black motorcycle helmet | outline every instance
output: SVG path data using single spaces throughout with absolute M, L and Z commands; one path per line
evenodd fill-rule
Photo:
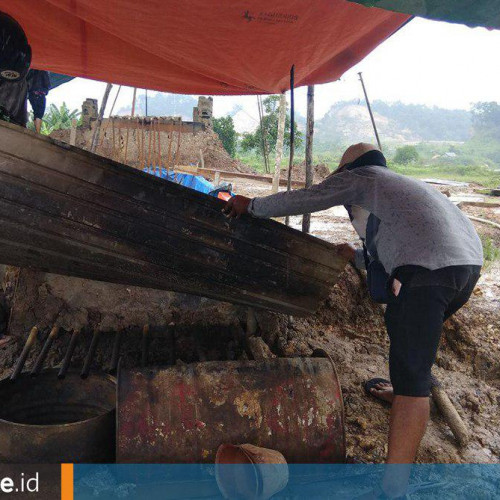
M 26 77 L 28 71 L 31 63 L 31 49 L 26 36 L 21 26 L 10 16 L 0 11 L 0 81 L 8 81 L 13 82 L 18 81 Z

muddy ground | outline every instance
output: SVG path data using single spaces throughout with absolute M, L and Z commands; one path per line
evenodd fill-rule
M 46 362 L 46 366 L 57 366 L 61 361 L 73 329 L 82 327 L 82 335 L 73 359 L 72 368 L 81 369 L 94 330 L 100 331 L 100 343 L 93 365 L 94 370 L 109 369 L 114 339 L 117 331 L 123 332 L 122 353 L 124 366 L 139 366 L 141 358 L 142 330 L 146 323 L 152 328 L 148 362 L 152 364 L 185 363 L 202 360 L 247 359 L 252 357 L 245 334 L 247 312 L 245 308 L 181 294 L 108 284 L 23 270 L 19 275 L 10 268 L 4 279 L 5 301 L 11 308 L 9 332 L 17 338 L 0 347 L 0 377 L 8 376 L 22 348 L 22 341 L 32 326 L 39 325 L 40 333 L 25 369 L 31 369 L 51 326 L 57 324 L 62 328 Z M 383 307 L 372 302 L 368 297 L 363 275 L 349 265 L 316 315 L 303 319 L 294 318 L 290 326 L 285 316 L 257 311 L 257 332 L 277 356 L 309 356 L 316 347 L 324 347 L 336 363 L 344 395 L 348 452 L 350 457 L 361 461 L 382 462 L 385 458 L 389 409 L 363 393 L 362 381 L 375 376 L 388 377 L 388 343 L 383 320 Z M 500 261 L 486 268 L 468 305 L 446 323 L 435 372 L 470 430 L 472 438 L 468 447 L 460 448 L 436 408 L 432 405 L 432 418 L 418 456 L 419 462 L 500 462 Z M 311 231 L 314 235 L 335 243 L 358 240 L 343 209 L 338 207 L 312 215 Z M 233 180 L 236 192 L 252 196 L 269 194 L 270 185 L 239 178 Z M 499 222 L 500 208 L 464 205 L 462 210 L 472 215 Z M 457 201 L 476 199 L 473 188 L 436 187 Z M 478 231 L 500 244 L 500 230 L 475 221 Z M 301 218 L 293 217 L 292 227 L 300 228 Z

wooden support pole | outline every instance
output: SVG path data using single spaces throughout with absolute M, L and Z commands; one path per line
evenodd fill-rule
M 152 139 L 153 146 L 151 158 L 151 164 L 153 172 L 154 173 L 156 173 L 156 163 L 157 159 L 156 144 L 156 135 L 155 120 L 152 119 L 151 124 L 151 132 L 153 136 L 153 141 Z
M 371 120 L 374 131 L 379 149 L 382 151 L 382 146 L 379 137 L 371 107 L 370 103 L 365 86 L 361 71 L 358 73 L 362 88 L 364 93 L 365 99 Z
M 280 97 L 279 107 L 276 151 L 273 182 L 272 185 L 272 193 L 277 193 L 279 189 L 279 185 L 281 169 L 281 164 L 283 153 L 284 135 L 286 116 L 286 95 L 284 91 Z
M 141 131 L 140 138 L 141 136 L 140 143 L 140 161 L 139 159 L 140 165 L 140 167 L 141 171 L 144 167 L 145 165 L 145 146 L 144 148 L 145 140 L 145 128 L 143 123 L 139 121 L 140 129 L 141 127 Z
M 147 165 L 148 171 L 150 170 L 152 161 L 151 159 L 152 157 L 151 144 L 152 146 L 152 125 L 153 123 L 151 119 L 149 130 L 148 147 L 148 154 Z
M 77 120 L 76 119 L 72 119 L 71 122 L 70 141 L 70 145 L 75 146 L 76 142 L 77 122 Z
M 161 133 L 158 124 L 157 125 L 156 129 L 157 134 L 158 148 L 158 166 L 160 170 L 160 175 L 161 173 L 162 165 L 162 161 L 161 142 Z
M 168 173 L 172 165 L 171 164 L 172 158 L 171 153 L 172 155 L 172 147 L 174 131 L 174 127 L 171 123 L 170 130 L 170 134 L 167 134 L 167 137 L 169 137 L 169 142 L 167 154 L 167 165 Z
M 112 83 L 108 83 L 105 90 L 102 101 L 101 106 L 95 128 L 91 144 L 91 151 L 95 153 L 99 140 L 100 128 L 101 126 L 105 110 L 109 96 L 112 87 Z
M 269 173 L 268 153 L 267 142 L 267 131 L 264 127 L 263 119 L 264 115 L 261 96 L 257 95 L 257 100 L 259 115 L 260 126 L 261 136 L 261 143 L 264 162 L 265 173 Z
M 124 159 L 123 163 L 127 163 L 129 134 L 129 127 L 127 127 L 126 137 L 125 144 Z M 133 118 L 135 114 L 135 110 L 136 96 L 137 88 L 134 88 L 133 93 L 132 105 L 131 112 L 131 118 Z
M 290 72 L 290 94 L 291 98 L 290 121 L 290 147 L 289 166 L 288 170 L 287 191 L 291 190 L 292 173 L 294 156 L 295 131 L 294 114 L 294 65 L 292 65 Z M 285 223 L 288 227 L 289 223 L 289 215 L 285 219 Z
M 182 125 L 180 122 L 179 126 L 178 137 L 178 145 L 175 157 L 176 162 L 179 164 L 180 163 L 180 159 L 181 141 L 181 133 Z
M 313 154 L 314 115 L 314 85 L 309 85 L 307 92 L 307 115 L 306 136 L 305 159 L 305 187 L 308 188 L 312 186 L 313 182 L 312 160 Z M 308 233 L 310 232 L 310 226 L 311 214 L 303 214 L 302 227 L 302 231 Z

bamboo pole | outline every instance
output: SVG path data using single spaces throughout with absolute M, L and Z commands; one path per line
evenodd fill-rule
M 261 96 L 257 95 L 257 100 L 259 115 L 260 126 L 261 136 L 261 143 L 264 161 L 265 172 L 269 174 L 269 169 L 267 149 L 267 140 L 263 122 L 263 110 Z
M 127 127 L 124 156 L 124 162 L 122 163 L 127 163 L 128 150 L 129 132 L 129 127 Z M 135 114 L 135 110 L 136 96 L 137 88 L 134 87 L 133 94 L 132 104 L 131 113 L 131 118 L 133 118 Z
M 307 93 L 307 114 L 306 137 L 305 162 L 305 187 L 308 188 L 312 186 L 313 180 L 312 164 L 313 148 L 314 120 L 314 85 L 309 85 Z M 310 227 L 311 213 L 303 214 L 302 227 L 302 231 L 308 233 L 310 232 Z
M 272 193 L 277 193 L 279 189 L 279 184 L 281 168 L 281 164 L 283 153 L 284 135 L 286 116 L 286 95 L 284 91 L 280 97 L 279 107 L 278 124 L 277 134 L 276 153 L 275 159 L 274 174 L 272 186 Z
M 112 150 L 111 157 L 114 161 L 115 157 L 116 150 L 115 137 L 115 127 L 114 118 L 111 118 L 112 132 Z
M 145 137 L 144 133 L 145 131 L 144 122 L 140 121 L 141 136 L 140 143 L 140 167 L 141 171 L 144 168 L 145 164 L 145 150 L 144 152 Z
M 171 166 L 172 141 L 173 143 L 173 124 L 174 123 L 170 124 L 170 134 L 169 136 L 167 132 L 167 137 L 169 138 L 169 142 L 167 156 L 167 172 L 168 174 Z
M 162 161 L 161 142 L 161 133 L 158 124 L 157 125 L 157 132 L 158 152 L 158 164 L 160 171 L 160 175 L 161 173 L 162 165 Z
M 156 173 L 156 137 L 155 122 L 156 121 L 152 120 L 151 125 L 151 132 L 153 136 L 153 146 L 151 162 L 152 164 L 153 173 Z
M 148 142 L 148 154 L 147 165 L 148 171 L 150 171 L 151 165 L 151 147 L 152 135 L 151 131 L 152 125 L 152 121 L 150 121 L 149 133 Z
M 179 124 L 178 133 L 178 145 L 176 153 L 176 157 L 175 157 L 178 164 L 179 164 L 180 159 L 181 143 L 181 134 L 182 124 Z

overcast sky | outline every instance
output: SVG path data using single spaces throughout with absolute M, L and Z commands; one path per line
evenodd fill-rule
M 379 99 L 391 102 L 398 101 L 450 108 L 469 109 L 471 103 L 478 101 L 500 101 L 500 31 L 491 31 L 481 28 L 472 29 L 465 26 L 415 19 L 377 48 L 361 62 L 350 70 L 337 82 L 316 86 L 315 113 L 317 118 L 323 116 L 335 101 L 363 98 L 357 72 L 362 71 L 371 100 Z M 88 97 L 101 99 L 105 87 L 103 83 L 78 78 L 56 89 L 49 94 L 49 103 L 60 105 L 64 101 L 72 108 L 80 108 L 82 101 Z M 214 97 L 214 116 L 221 116 L 230 112 L 239 103 L 252 118 L 257 119 L 258 114 L 255 96 Z M 298 112 L 305 116 L 306 98 L 306 88 L 296 89 L 296 105 Z M 115 110 L 131 104 L 132 88 L 122 88 Z M 112 103 L 117 87 L 113 87 L 110 103 Z M 108 113 L 112 104 L 108 104 Z

